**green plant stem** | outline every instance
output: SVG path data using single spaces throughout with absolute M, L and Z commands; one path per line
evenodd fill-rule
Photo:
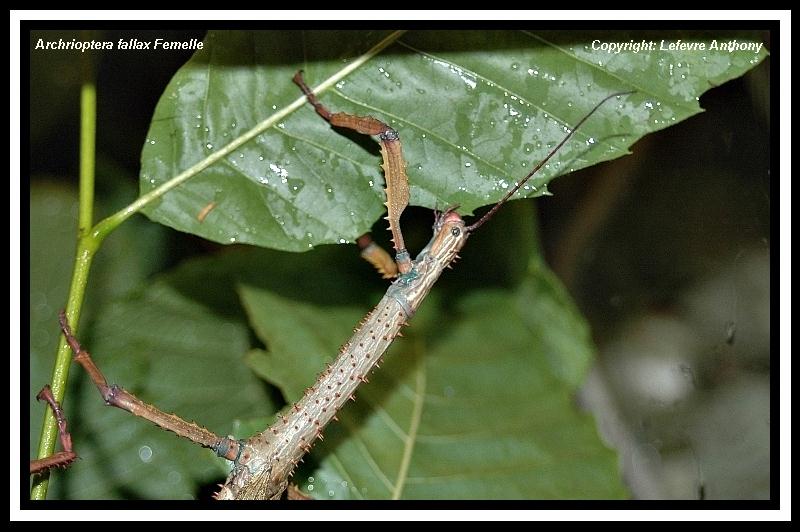
M 82 238 L 79 242 L 66 310 L 67 315 L 72 323 L 78 323 L 88 277 L 96 246 L 90 239 Z M 63 402 L 72 354 L 68 345 L 62 336 L 59 344 L 51 381 L 52 392 L 57 401 Z M 49 456 L 53 453 L 58 436 L 57 429 L 57 420 L 48 408 L 45 413 L 39 445 L 37 458 L 43 458 Z M 32 500 L 42 500 L 46 498 L 49 481 L 49 474 L 45 473 L 35 479 L 30 496 Z
M 93 213 L 95 169 L 96 107 L 96 92 L 93 73 L 90 65 L 91 59 L 87 57 L 83 68 L 84 80 L 81 90 L 81 114 L 79 212 L 78 243 L 66 311 L 68 317 L 71 323 L 78 324 L 89 273 L 93 257 L 106 233 L 101 234 L 91 229 Z M 71 359 L 71 350 L 62 335 L 57 352 L 51 382 L 51 390 L 57 402 L 63 403 Z M 49 456 L 53 453 L 58 437 L 57 421 L 50 408 L 45 410 L 37 457 L 42 458 Z M 42 500 L 46 498 L 49 481 L 49 474 L 45 473 L 35 479 L 31 493 L 31 500 Z
M 78 229 L 80 237 L 86 236 L 92 226 L 93 218 L 95 167 L 96 103 L 96 88 L 94 82 L 82 84 L 81 91 L 80 166 L 79 203 L 80 207 Z M 94 80 L 90 57 L 83 61 L 84 80 Z

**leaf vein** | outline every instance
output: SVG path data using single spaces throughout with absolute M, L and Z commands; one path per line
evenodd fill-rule
M 460 148 L 445 138 L 430 130 L 406 118 L 401 117 L 380 108 L 375 107 L 346 95 L 338 90 L 333 89 L 332 93 L 351 103 L 392 118 L 409 126 L 418 130 L 448 146 L 455 151 L 467 154 L 478 162 L 490 168 L 501 175 L 511 178 L 511 176 L 495 165 L 469 150 Z
M 349 474 L 339 458 L 334 451 L 329 454 L 331 462 L 337 470 L 345 477 L 349 484 L 350 488 L 350 492 L 354 492 L 358 498 L 363 500 L 364 498 L 360 491 L 357 488 L 352 478 Z
M 467 72 L 484 81 L 491 84 L 498 89 L 503 91 L 515 97 L 522 103 L 526 103 L 532 106 L 558 123 L 565 127 L 572 129 L 573 125 L 568 121 L 556 115 L 524 97 L 520 94 L 477 72 L 452 61 L 444 59 L 414 47 L 399 40 L 399 44 L 428 57 L 450 64 L 465 72 Z M 578 131 L 575 135 L 589 140 L 589 135 L 584 132 Z M 617 151 L 621 150 L 609 144 L 601 139 L 598 144 L 604 144 Z M 544 40 L 542 41 L 549 45 L 554 46 Z
M 352 435 L 354 443 L 364 457 L 366 462 L 376 475 L 383 483 L 390 493 L 394 492 L 395 486 L 382 470 L 369 451 L 362 439 L 354 428 L 350 423 L 348 419 L 343 417 L 342 419 L 342 423 Z
M 574 54 L 534 33 L 523 30 L 519 30 L 524 34 L 536 39 L 561 52 L 569 57 L 609 76 L 613 78 L 620 83 L 634 87 L 637 91 L 655 98 L 660 98 L 657 94 L 638 85 L 628 80 L 622 78 L 610 71 L 601 67 Z M 685 109 L 691 114 L 694 113 L 694 109 L 687 105 L 676 102 L 676 105 Z
M 408 472 L 421 419 L 424 405 L 424 399 L 427 375 L 425 361 L 420 361 L 417 369 L 416 388 L 417 399 L 414 404 L 408 438 L 405 445 L 394 491 L 392 493 L 392 500 L 398 500 L 402 495 L 403 489 L 408 477 Z

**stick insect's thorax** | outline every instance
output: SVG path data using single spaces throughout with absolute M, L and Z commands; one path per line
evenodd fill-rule
M 434 225 L 432 238 L 412 263 L 412 267 L 410 271 L 400 275 L 387 291 L 387 295 L 397 300 L 403 308 L 408 317 L 412 316 L 421 302 L 430 290 L 444 269 L 456 258 L 458 253 L 464 246 L 469 234 L 461 217 L 455 211 L 448 211 L 438 217 Z

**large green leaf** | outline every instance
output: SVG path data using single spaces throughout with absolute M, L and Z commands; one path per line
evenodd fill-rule
M 481 289 L 457 300 L 447 312 L 434 296 L 425 302 L 406 336 L 392 346 L 384 364 L 359 390 L 356 401 L 339 412 L 340 421 L 326 429 L 325 440 L 316 446 L 311 455 L 317 465 L 300 477 L 301 486 L 317 498 L 356 499 L 490 499 L 617 498 L 625 496 L 614 454 L 600 442 L 591 418 L 576 411 L 573 395 L 586 370 L 592 353 L 586 326 L 553 276 L 542 267 L 535 267 L 516 289 Z M 365 308 L 357 306 L 319 306 L 287 298 L 264 289 L 242 285 L 239 291 L 258 335 L 269 347 L 269 352 L 253 349 L 246 360 L 257 373 L 281 388 L 289 401 L 297 400 L 346 339 Z M 247 424 L 249 429 L 264 428 L 265 420 Z
M 463 213 L 494 202 L 552 148 L 599 101 L 613 92 L 633 90 L 637 93 L 607 103 L 520 194 L 532 196 L 546 193 L 546 185 L 555 175 L 621 156 L 643 134 L 666 127 L 701 111 L 697 100 L 706 89 L 742 74 L 766 57 L 766 51 L 630 51 L 618 54 L 592 49 L 592 40 L 621 42 L 664 39 L 688 42 L 724 42 L 734 34 L 740 42 L 756 41 L 740 33 L 648 33 L 592 32 L 591 39 L 578 34 L 541 31 L 414 31 L 399 35 L 388 32 L 338 32 L 237 31 L 209 33 L 202 49 L 176 74 L 158 104 L 142 154 L 141 193 L 147 192 L 210 157 L 219 158 L 192 178 L 147 208 L 148 215 L 161 223 L 220 242 L 242 242 L 300 252 L 318 244 L 351 241 L 367 230 L 383 211 L 382 175 L 374 142 L 334 131 L 302 101 L 290 78 L 298 68 L 305 68 L 308 83 L 318 86 L 321 99 L 334 110 L 373 115 L 390 123 L 401 135 L 408 165 L 412 204 L 430 207 L 460 204 Z

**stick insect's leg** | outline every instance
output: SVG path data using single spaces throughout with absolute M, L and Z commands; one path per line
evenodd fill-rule
M 228 438 L 221 437 L 202 427 L 190 422 L 186 421 L 175 415 L 165 413 L 153 406 L 143 402 L 122 388 L 115 384 L 109 386 L 104 376 L 92 359 L 89 353 L 82 348 L 72 332 L 63 309 L 59 316 L 60 325 L 65 338 L 74 354 L 74 360 L 84 368 L 97 388 L 106 404 L 125 410 L 135 415 L 148 420 L 165 430 L 171 431 L 200 445 L 212 449 L 220 456 L 232 461 L 237 459 L 243 445 L 238 441 Z
M 297 486 L 293 484 L 289 484 L 286 493 L 286 498 L 289 500 L 313 500 L 312 498 L 300 490 Z
M 408 180 L 405 170 L 406 164 L 402 156 L 401 144 L 397 132 L 386 124 L 370 116 L 358 116 L 345 113 L 332 113 L 318 101 L 315 95 L 303 80 L 302 71 L 298 71 L 293 79 L 303 92 L 318 114 L 333 126 L 348 128 L 367 135 L 378 135 L 383 159 L 383 168 L 385 173 L 387 217 L 395 249 L 397 266 L 401 274 L 411 270 L 411 258 L 405 247 L 403 236 L 399 224 L 401 214 L 409 202 L 409 191 Z
M 390 279 L 396 277 L 398 273 L 398 268 L 397 264 L 384 249 L 374 242 L 368 232 L 357 239 L 357 244 L 361 250 L 361 257 L 374 266 L 384 279 Z
M 31 460 L 30 465 L 30 474 L 39 474 L 55 467 L 67 467 L 77 458 L 77 454 L 73 451 L 71 437 L 67 429 L 67 423 L 62 408 L 55 399 L 49 386 L 50 385 L 46 385 L 36 396 L 37 400 L 43 400 L 47 402 L 53 412 L 57 422 L 58 429 L 62 450 L 46 458 Z

